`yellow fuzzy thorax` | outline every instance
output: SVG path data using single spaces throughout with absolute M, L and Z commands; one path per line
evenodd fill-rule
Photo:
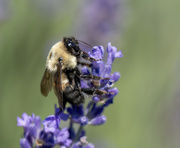
M 72 69 L 76 67 L 77 65 L 77 58 L 69 53 L 67 50 L 67 49 L 62 41 L 61 41 L 57 43 L 51 48 L 51 49 L 47 57 L 46 66 L 48 70 L 52 72 L 56 72 L 57 68 L 58 60 L 61 56 L 62 58 L 62 70 L 66 68 L 68 69 Z

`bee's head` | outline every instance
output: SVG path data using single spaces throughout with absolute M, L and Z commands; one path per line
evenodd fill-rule
M 64 37 L 63 40 L 64 43 L 69 52 L 73 54 L 74 55 L 78 55 L 80 51 L 79 45 L 77 41 L 74 37 L 70 37 L 68 38 Z

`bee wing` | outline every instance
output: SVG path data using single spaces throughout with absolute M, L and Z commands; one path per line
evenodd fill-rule
M 51 92 L 52 86 L 52 75 L 48 69 L 46 68 L 45 72 L 44 73 L 43 77 L 41 81 L 41 91 L 42 95 L 47 96 L 49 92 L 50 90 Z
M 64 105 L 63 104 L 63 97 L 62 82 L 61 78 L 62 70 L 62 64 L 60 61 L 59 64 L 57 66 L 57 71 L 54 76 L 54 89 L 56 96 L 57 96 L 60 109 L 63 110 Z

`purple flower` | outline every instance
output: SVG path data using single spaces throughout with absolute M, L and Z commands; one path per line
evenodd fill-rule
M 103 98 L 109 98 L 109 99 L 115 96 L 118 92 L 117 88 L 110 89 L 113 87 L 114 83 L 118 81 L 120 77 L 120 73 L 119 72 L 111 73 L 112 69 L 112 65 L 115 59 L 115 58 L 119 58 L 123 57 L 122 53 L 121 51 L 117 51 L 117 48 L 113 46 L 111 46 L 111 43 L 108 43 L 107 50 L 106 49 L 108 56 L 106 62 L 102 61 L 93 61 L 91 69 L 93 75 L 99 76 L 103 78 L 110 78 L 107 80 L 102 79 L 99 84 L 98 87 L 99 88 L 108 92 L 108 94 L 104 96 L 100 96 L 96 95 L 93 97 L 93 101 L 96 102 L 103 100 Z M 97 46 L 91 51 L 93 52 L 89 52 L 89 54 L 91 57 L 96 59 L 103 58 L 105 53 L 103 47 L 101 46 L 97 47 Z M 95 83 L 90 82 L 86 82 L 86 88 L 87 86 L 92 87 L 97 87 Z M 83 68 L 82 71 L 83 75 L 85 73 L 90 73 L 87 68 Z M 85 85 L 85 84 L 83 85 L 84 87 Z M 85 83 L 84 81 L 83 83 Z
M 73 140 L 69 139 L 69 132 L 67 128 L 62 129 L 62 131 L 59 127 L 60 121 L 61 120 L 59 116 L 55 115 L 50 115 L 42 122 L 44 126 L 43 130 L 41 127 L 41 122 L 40 117 L 36 116 L 33 113 L 32 116 L 29 116 L 25 113 L 23 113 L 22 118 L 18 117 L 17 118 L 17 125 L 20 126 L 24 127 L 24 137 L 20 140 L 20 144 L 21 148 L 31 148 L 33 145 L 40 146 L 43 148 L 50 148 L 56 145 L 60 145 L 65 147 L 69 147 Z
M 100 100 L 97 96 L 95 96 L 92 98 L 93 102 L 97 103 L 101 101 Z
M 82 125 L 86 125 L 88 122 L 88 118 L 85 116 L 83 116 L 79 118 L 79 123 Z
M 88 123 L 88 119 L 85 115 L 84 117 L 84 110 L 83 105 L 75 106 L 77 105 L 72 105 L 72 106 L 67 108 L 67 112 L 71 115 L 71 118 L 73 122 L 78 123 L 82 125 L 86 125 Z
M 24 136 L 27 137 L 29 136 L 32 137 L 30 141 L 32 141 L 32 138 L 36 138 L 39 131 L 40 131 L 41 127 L 41 120 L 39 116 L 35 116 L 33 113 L 32 116 L 28 116 L 25 112 L 24 114 L 23 112 L 22 117 L 23 118 L 17 117 L 17 125 L 20 126 L 24 127 Z
M 118 72 L 113 73 L 110 77 L 110 80 L 113 82 L 117 82 L 118 81 L 120 77 L 120 73 Z
M 25 113 L 24 114 L 23 112 L 22 117 L 23 118 L 17 117 L 17 126 L 21 126 L 25 128 L 29 126 L 29 124 L 33 123 L 37 125 L 39 128 L 41 124 L 41 120 L 39 116 L 35 116 L 33 113 L 32 116 L 30 116 Z
M 113 98 L 118 94 L 118 90 L 117 88 L 113 88 L 114 83 L 118 81 L 120 77 L 120 73 L 118 72 L 111 73 L 112 71 L 112 65 L 115 59 L 123 57 L 122 53 L 121 51 L 117 51 L 117 47 L 111 46 L 111 43 L 109 43 L 106 51 L 107 51 L 108 56 L 107 57 L 106 62 L 102 61 L 93 61 L 92 64 L 91 69 L 86 68 L 88 67 L 84 67 L 81 69 L 81 73 L 86 75 L 91 74 L 104 78 L 110 78 L 108 79 L 104 79 L 100 80 L 99 84 L 96 82 L 92 81 L 82 80 L 81 83 L 83 88 L 95 88 L 103 90 L 107 92 L 105 95 L 94 95 L 89 103 L 85 109 L 83 105 L 81 105 L 77 106 L 73 105 L 72 106 L 67 108 L 67 111 L 71 117 L 72 122 L 78 123 L 81 126 L 88 124 L 96 126 L 97 125 L 101 125 L 105 123 L 107 119 L 105 115 L 102 115 L 104 108 L 108 106 L 113 103 Z M 90 57 L 94 58 L 95 59 L 103 59 L 104 57 L 104 48 L 101 46 L 97 47 L 97 46 L 91 51 L 93 52 L 89 52 Z M 74 135 L 74 131 L 72 125 L 69 129 L 70 133 Z M 72 146 L 74 147 L 78 147 L 80 143 L 77 143 Z M 78 140 L 81 136 L 79 134 Z
M 50 132 L 54 133 L 57 128 L 59 128 L 60 120 L 61 119 L 57 116 L 55 115 L 52 115 L 48 116 L 45 120 L 44 122 L 43 120 L 44 130 L 46 132 Z
M 59 109 L 61 108 L 57 108 L 56 103 L 55 106 L 55 115 L 57 116 L 64 121 L 67 121 L 69 117 L 69 116 L 70 115 L 66 114 Z
M 107 52 L 108 56 L 105 64 L 103 61 L 99 61 L 95 62 L 94 60 L 92 67 L 92 74 L 103 77 L 104 78 L 109 77 L 111 73 L 112 65 L 112 64 L 115 59 L 115 58 L 119 58 L 123 57 L 122 53 L 121 51 L 117 51 L 117 48 L 113 46 L 111 46 L 111 43 L 108 43 Z M 104 55 L 104 51 L 103 47 L 99 46 L 100 47 L 95 47 L 94 51 L 93 49 L 91 54 L 89 51 L 89 55 L 94 58 L 98 60 L 97 55 L 100 57 L 103 57 Z M 117 82 L 117 77 L 116 80 Z
M 100 82 L 98 86 L 96 85 L 98 84 L 91 81 L 85 81 L 83 80 L 81 81 L 82 87 L 87 88 L 95 88 L 93 87 L 103 90 L 107 92 L 105 95 L 95 95 L 92 97 L 92 101 L 90 101 L 86 109 L 84 109 L 83 105 L 79 105 L 79 106 L 72 105 L 71 107 L 67 108 L 67 111 L 71 117 L 72 121 L 81 125 L 86 125 L 87 123 L 93 125 L 100 125 L 105 123 L 106 121 L 106 117 L 102 114 L 104 110 L 104 108 L 113 103 L 113 97 L 117 95 L 118 94 L 118 90 L 117 88 L 113 88 L 114 83 L 117 82 L 120 77 L 120 73 L 118 72 L 111 73 L 112 69 L 112 65 L 115 59 L 115 58 L 119 58 L 123 57 L 122 53 L 121 51 L 117 51 L 117 47 L 111 46 L 111 43 L 108 43 L 107 52 L 108 56 L 105 62 L 101 60 L 102 61 L 93 61 L 91 68 L 91 72 L 87 67 L 83 67 L 81 71 L 83 75 L 84 74 L 92 74 L 104 78 L 110 78 L 108 79 L 104 79 L 100 80 Z M 89 54 L 92 58 L 97 59 L 103 59 L 104 57 L 104 48 L 101 46 L 97 47 L 96 45 Z M 103 102 L 98 104 L 97 105 L 98 102 Z
M 62 130 L 58 129 L 56 131 L 54 134 L 55 138 L 55 143 L 58 144 L 59 144 L 69 147 L 72 142 L 71 138 L 70 140 L 69 138 L 70 134 L 69 136 L 69 132 L 67 128 L 63 128 Z

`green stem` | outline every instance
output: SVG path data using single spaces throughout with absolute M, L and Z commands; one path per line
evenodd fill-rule
M 79 139 L 81 133 L 83 129 L 83 126 L 81 124 L 77 132 L 76 136 L 74 140 L 74 142 L 77 142 Z
M 84 126 L 80 125 L 75 138 L 74 137 L 73 143 L 77 142 L 79 139 Z M 86 114 L 87 115 L 84 115 L 88 117 L 90 113 L 92 106 L 93 108 L 94 103 L 92 100 L 89 108 L 89 109 Z M 70 125 L 73 126 L 73 122 L 71 121 Z

